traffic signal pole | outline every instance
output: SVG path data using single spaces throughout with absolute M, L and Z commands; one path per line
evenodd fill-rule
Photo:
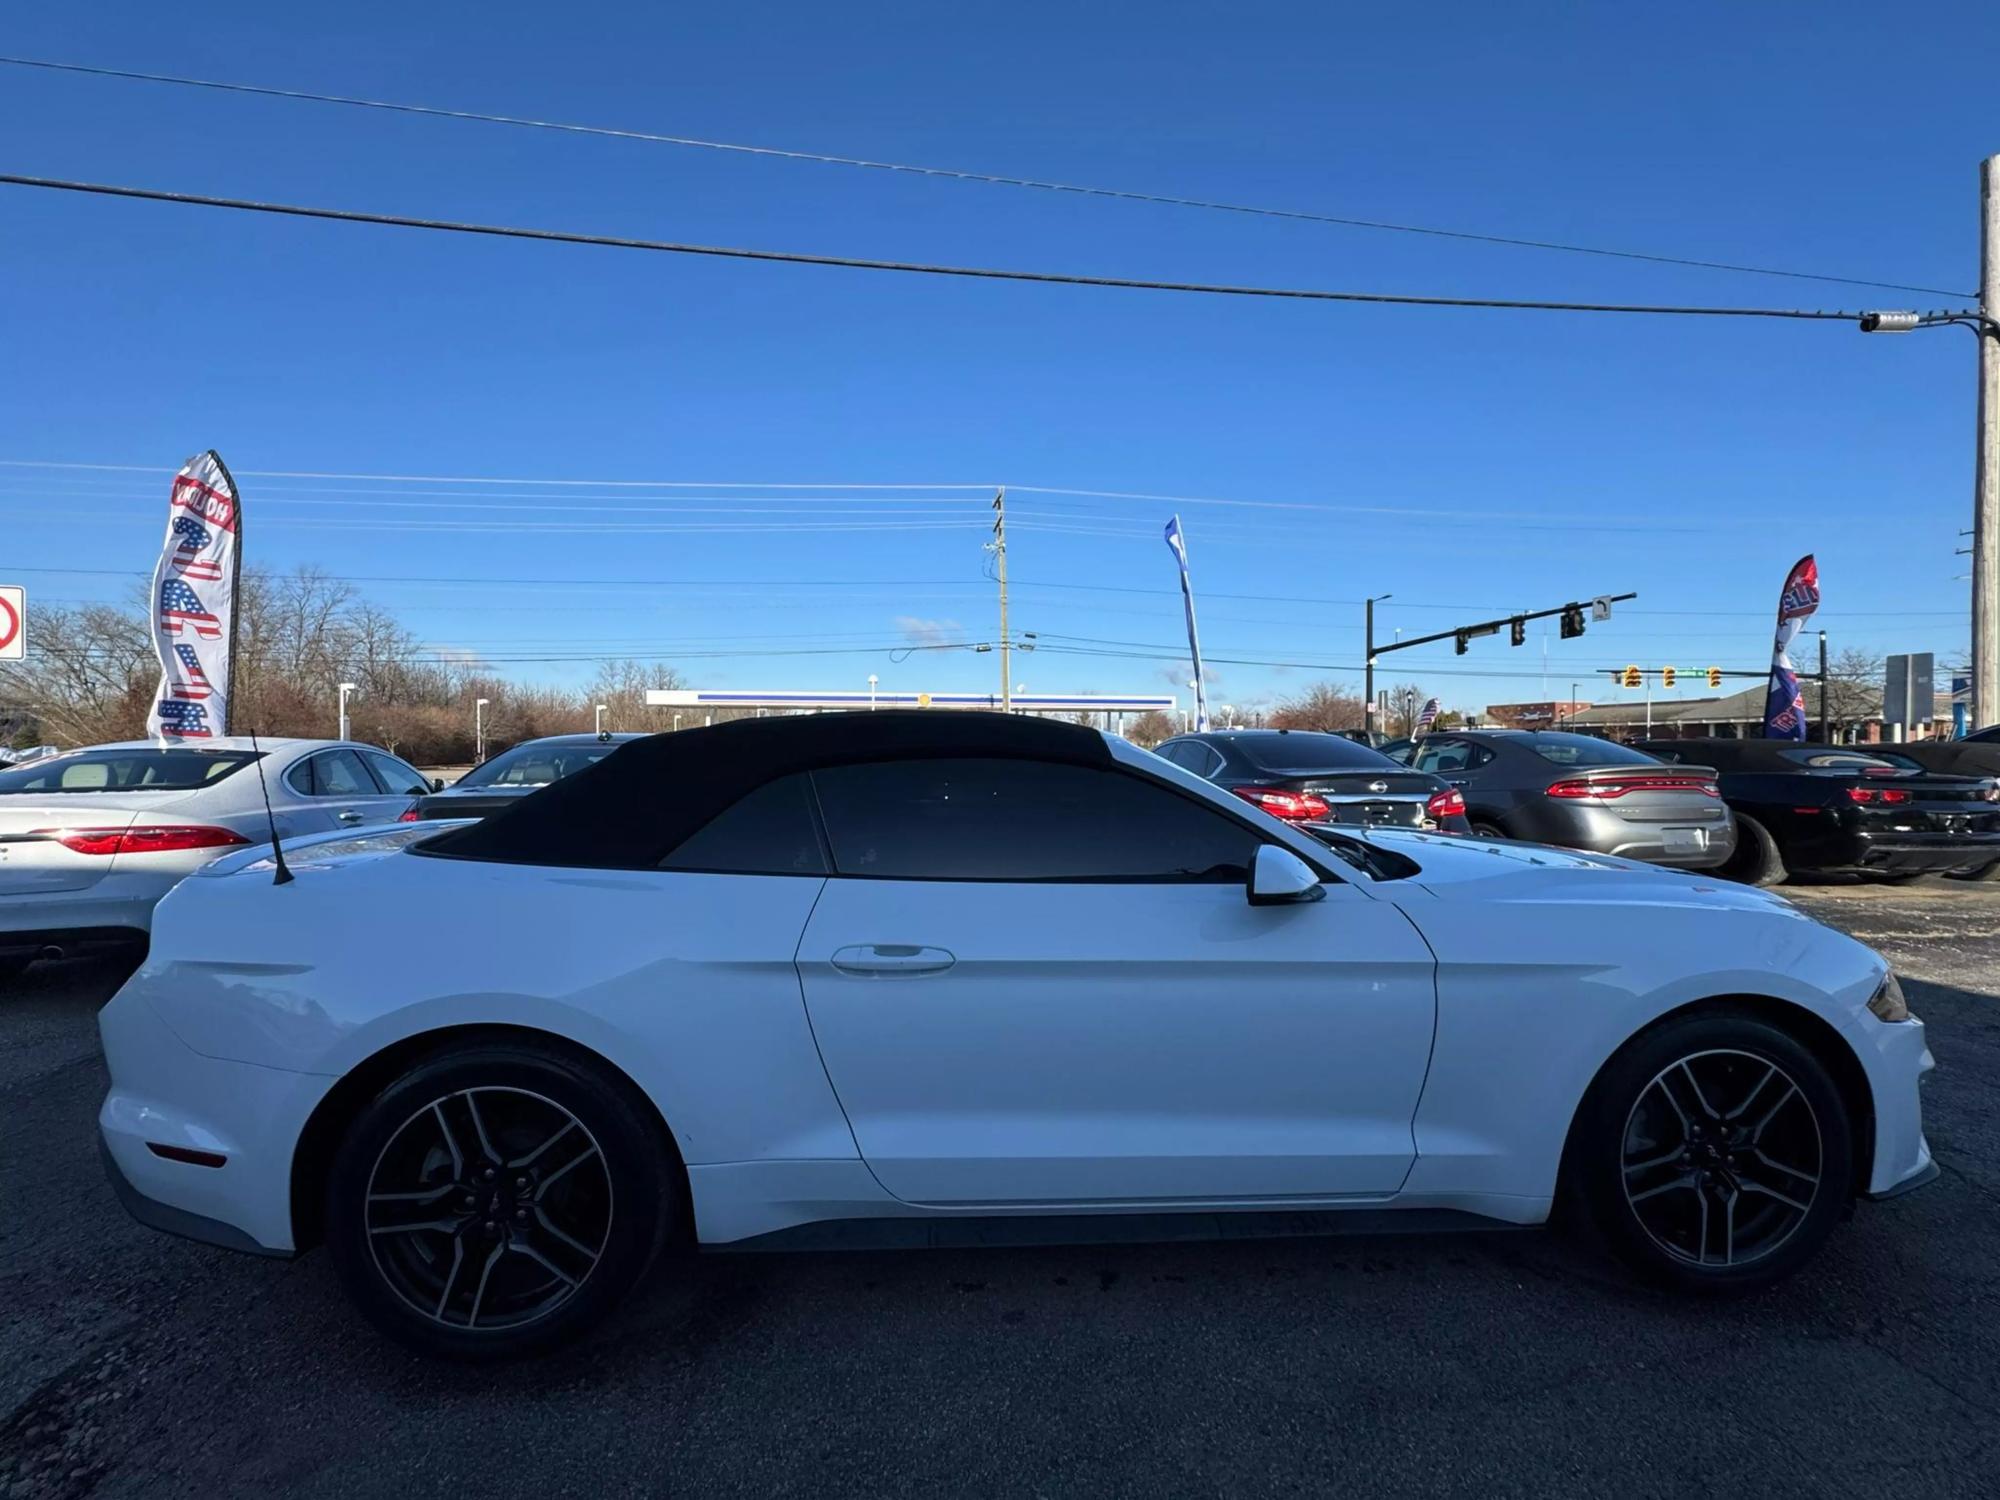
M 1973 586 L 1971 674 L 1973 729 L 1984 728 L 2000 720 L 2000 327 L 1995 326 L 2000 317 L 2000 154 L 1983 160 L 1981 167 L 1981 263 L 1977 423 L 1972 557 Z

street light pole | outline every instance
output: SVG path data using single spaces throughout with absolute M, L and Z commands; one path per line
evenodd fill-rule
M 485 758 L 485 739 L 483 719 L 484 709 L 489 706 L 490 700 L 482 697 L 475 700 L 475 764 L 483 764 Z
M 349 736 L 348 700 L 350 695 L 358 690 L 358 685 L 351 682 L 343 682 L 338 685 L 339 698 L 338 711 L 338 738 L 345 741 Z
M 603 727 L 603 718 L 608 706 L 603 704 L 597 704 L 595 708 L 595 733 L 601 736 L 604 732 Z
M 1820 716 L 1820 742 L 1830 743 L 1830 715 L 1828 701 L 1828 687 L 1829 683 L 1827 634 L 1825 630 L 1818 630 L 1818 683 Z
M 878 674 L 871 673 L 868 677 L 869 693 L 869 707 L 872 712 L 876 709 Z
M 1376 729 L 1375 718 L 1377 711 L 1374 688 L 1374 674 L 1376 663 L 1374 627 L 1374 604 L 1393 597 L 1389 592 L 1383 595 L 1370 597 L 1365 602 L 1364 701 L 1364 732 Z

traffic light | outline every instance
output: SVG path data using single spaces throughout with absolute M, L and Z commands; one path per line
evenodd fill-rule
M 1567 639 L 1579 637 L 1586 633 L 1582 606 L 1574 603 L 1564 607 L 1560 621 L 1560 638 Z
M 1707 669 L 1707 686 L 1711 689 L 1719 689 L 1722 683 L 1722 672 L 1718 667 L 1712 666 Z
M 1521 646 L 1525 643 L 1526 635 L 1526 620 L 1522 617 L 1513 617 L 1510 622 L 1510 644 L 1515 647 Z
M 1462 630 L 1455 633 L 1455 654 L 1462 655 L 1467 653 L 1469 636 L 1468 632 Z
M 1636 665 L 1628 665 L 1621 674 L 1621 685 L 1626 688 L 1635 688 L 1640 686 L 1642 681 L 1641 669 Z
M 1670 665 L 1661 668 L 1661 685 L 1663 689 L 1671 689 L 1676 685 L 1676 668 Z

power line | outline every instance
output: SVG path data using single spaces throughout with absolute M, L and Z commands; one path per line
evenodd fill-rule
M 0 56 L 0 64 L 59 72 L 573 134 L 602 137 L 1092 197 L 1464 241 L 1620 259 L 1734 273 L 1963 297 L 1976 294 L 1923 286 L 1493 234 L 1020 177 L 934 167 L 533 118 L 52 61 Z
M 534 241 L 729 259 L 995 281 L 1254 298 L 1440 308 L 1718 318 L 1854 322 L 1859 315 L 1846 311 L 1458 297 L 1158 280 L 903 261 L 698 244 L 437 219 L 224 197 L 0 172 L 1 185 L 302 218 Z M 1950 316 L 1977 317 L 1975 311 L 1963 310 Z

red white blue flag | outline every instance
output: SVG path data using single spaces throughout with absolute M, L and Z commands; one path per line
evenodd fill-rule
M 212 450 L 188 461 L 175 477 L 171 491 L 168 524 L 152 583 L 153 633 L 163 677 L 148 721 L 148 732 L 165 744 L 228 734 L 236 587 L 240 561 L 240 505 L 233 481 L 217 453 Z
M 1796 672 L 1789 656 L 1790 646 L 1821 600 L 1815 557 L 1809 554 L 1798 561 L 1788 575 L 1780 596 L 1765 714 L 1764 738 L 1804 741 L 1808 736 L 1808 717 Z

